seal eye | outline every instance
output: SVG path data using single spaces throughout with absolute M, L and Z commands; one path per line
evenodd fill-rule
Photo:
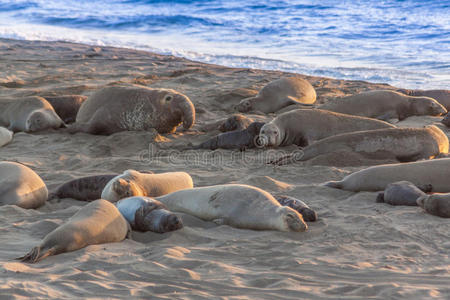
M 279 132 L 275 131 L 272 133 L 276 136 L 279 134 L 277 133 Z
M 173 96 L 171 95 L 166 95 L 164 100 L 167 102 L 171 101 L 173 98 Z

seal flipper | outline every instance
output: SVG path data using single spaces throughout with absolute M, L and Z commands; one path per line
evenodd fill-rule
M 330 181 L 323 184 L 323 186 L 325 186 L 338 189 L 342 189 L 343 187 L 343 181 Z
M 15 259 L 17 260 L 21 260 L 22 262 L 35 263 L 49 256 L 56 254 L 58 248 L 54 247 L 53 247 L 47 250 L 48 251 L 41 252 L 41 250 L 42 250 L 40 246 L 37 246 L 32 249 L 25 255 Z

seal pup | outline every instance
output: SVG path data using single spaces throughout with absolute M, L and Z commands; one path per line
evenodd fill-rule
M 163 195 L 183 189 L 192 188 L 193 186 L 193 181 L 190 175 L 185 172 L 171 172 L 156 174 L 151 174 L 139 172 L 135 170 L 126 170 L 126 171 L 110 180 L 102 191 L 101 198 L 112 202 L 116 202 L 121 199 L 133 196 L 141 196 L 154 197 Z
M 241 100 L 239 104 L 234 107 L 240 112 L 259 111 L 265 113 L 272 113 L 292 104 L 313 104 L 316 100 L 316 93 L 312 85 L 306 80 L 296 77 L 285 77 L 271 82 L 264 86 L 256 96 Z
M 116 206 L 120 212 L 130 224 L 132 229 L 143 232 L 148 231 L 163 233 L 181 229 L 183 226 L 182 219 L 175 214 L 167 210 L 166 206 L 154 199 L 148 197 L 136 196 L 122 199 L 117 202 Z
M 62 95 L 60 96 L 45 96 L 44 98 L 51 104 L 55 111 L 58 115 L 66 124 L 75 122 L 77 114 L 82 104 L 87 98 L 87 96 L 77 95 Z
M 245 130 L 248 126 L 254 122 L 254 120 L 245 116 L 241 114 L 234 114 L 223 122 L 219 127 L 220 132 L 225 132 L 239 130 Z
M 378 203 L 386 203 L 392 205 L 396 205 L 417 206 L 416 200 L 421 196 L 426 194 L 413 184 L 407 181 L 400 181 L 398 182 L 390 183 L 383 192 L 378 194 L 376 201 Z
M 261 129 L 265 123 L 263 122 L 252 122 L 246 129 L 222 133 L 204 142 L 199 145 L 192 147 L 195 149 L 207 149 L 214 150 L 219 148 L 228 149 L 236 149 L 243 150 L 258 147 L 258 136 Z
M 113 204 L 103 199 L 99 199 L 84 206 L 65 223 L 46 235 L 44 239 L 39 246 L 34 247 L 28 254 L 16 259 L 26 262 L 35 263 L 49 256 L 80 249 L 90 245 L 119 242 L 129 236 L 131 230 L 129 224 Z
M 4 127 L 1 127 L 0 125 L 0 147 L 1 147 L 11 142 L 11 141 L 13 137 L 13 132 Z
M 450 186 L 447 179 L 450 178 L 450 158 L 443 158 L 431 160 L 397 164 L 389 164 L 374 166 L 355 172 L 345 177 L 339 181 L 331 181 L 324 184 L 326 186 L 355 192 L 364 191 L 384 191 L 388 184 L 400 181 L 409 181 L 423 191 L 428 192 L 433 192 L 446 193 L 450 192 Z
M 417 199 L 417 205 L 423 208 L 427 213 L 444 218 L 450 218 L 450 194 L 448 193 L 443 194 L 439 193 L 428 195 L 423 195 Z
M 411 96 L 423 96 L 432 98 L 439 102 L 441 104 L 448 110 L 450 109 L 450 90 L 408 90 L 402 89 L 398 91 Z
M 295 210 L 301 214 L 303 218 L 304 221 L 309 222 L 315 222 L 317 219 L 317 213 L 308 206 L 307 204 L 300 200 L 296 198 L 290 196 L 284 195 L 273 196 L 282 206 L 286 206 L 291 208 Z
M 64 123 L 54 110 L 50 103 L 42 97 L 34 96 L 32 97 L 24 98 L 17 100 L 11 101 L 0 114 L 0 124 L 7 126 L 9 130 L 16 132 L 20 131 L 27 132 L 35 132 L 48 129 L 56 129 L 62 127 L 66 127 Z
M 54 194 L 51 195 L 50 198 L 54 198 L 56 197 L 61 199 L 66 198 L 70 198 L 78 200 L 87 201 L 91 201 L 96 200 L 101 198 L 102 191 L 108 182 L 120 174 L 104 174 L 100 175 L 96 175 L 83 177 L 74 179 L 67 182 L 59 186 Z
M 186 130 L 192 127 L 195 121 L 195 111 L 194 106 L 188 97 L 174 90 L 168 89 L 154 89 L 141 86 L 131 85 L 129 86 L 112 86 L 104 88 L 96 92 L 92 95 L 81 105 L 76 118 L 76 122 L 69 129 L 70 132 L 82 132 L 107 135 L 121 131 L 139 131 L 148 130 L 152 128 L 156 129 L 158 133 L 174 133 L 178 125 L 183 124 L 183 128 Z
M 219 185 L 181 190 L 170 194 L 155 198 L 164 204 L 172 211 L 186 213 L 207 221 L 212 221 L 218 224 L 224 224 L 239 228 L 243 228 L 260 230 L 294 231 L 299 232 L 307 230 L 308 227 L 304 221 L 301 214 L 289 207 L 281 206 L 277 200 L 267 192 L 261 189 L 252 186 L 237 184 L 228 184 L 224 185 Z
M 0 162 L 0 205 L 15 205 L 27 209 L 34 209 L 44 205 L 48 197 L 48 190 L 45 183 L 40 177 L 40 176 L 27 166 L 14 162 L 2 161 L 4 162 Z
M 282 146 L 288 146 L 293 144 L 304 147 L 315 141 L 331 136 L 343 133 L 358 131 L 379 129 L 386 128 L 395 128 L 395 126 L 386 122 L 369 118 L 349 115 L 318 109 L 298 109 L 281 114 L 260 129 L 259 140 L 260 145 L 277 147 Z
M 320 106 L 318 108 L 346 114 L 355 115 L 386 120 L 395 119 L 402 120 L 408 117 L 426 115 L 437 116 L 445 114 L 448 110 L 434 99 L 427 97 L 419 97 L 409 96 L 398 92 L 387 90 L 376 90 L 361 93 L 356 95 L 334 100 Z
M 289 155 L 271 162 L 272 164 L 281 165 L 293 159 L 297 161 L 305 161 L 320 155 L 336 152 L 348 152 L 360 154 L 369 159 L 394 159 L 400 162 L 408 162 L 423 159 L 430 159 L 442 154 L 448 154 L 449 142 L 447 136 L 440 129 L 433 125 L 422 128 L 393 128 L 345 133 L 323 139 L 312 144 L 303 149 L 302 155 Z

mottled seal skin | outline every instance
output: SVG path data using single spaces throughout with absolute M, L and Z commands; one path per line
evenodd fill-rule
M 159 233 L 163 233 L 181 229 L 183 226 L 182 219 L 175 214 L 167 210 L 166 206 L 154 199 L 147 197 L 136 196 L 138 197 L 131 197 L 122 199 L 117 202 L 116 206 L 121 213 L 130 224 L 132 229 L 143 232 L 150 231 Z
M 55 196 L 61 199 L 64 198 L 70 198 L 78 200 L 87 201 L 91 201 L 96 200 L 101 198 L 101 195 L 104 188 L 109 181 L 119 174 L 103 174 L 101 175 L 96 175 L 83 177 L 71 180 L 65 183 L 58 187 L 56 191 L 52 197 Z
M 51 104 L 55 111 L 58 115 L 66 124 L 75 122 L 77 114 L 82 104 L 87 98 L 87 96 L 77 95 L 62 95 L 60 96 L 45 96 L 44 98 Z
M 128 223 L 115 206 L 111 203 L 103 199 L 99 199 L 84 206 L 65 223 L 46 235 L 44 239 L 40 245 L 34 248 L 24 256 L 16 259 L 31 263 L 35 263 L 49 256 L 80 249 L 90 245 L 119 242 L 125 239 L 130 234 L 130 227 Z
M 220 132 L 225 132 L 239 130 L 244 130 L 249 127 L 248 126 L 254 122 L 254 120 L 245 116 L 241 114 L 234 114 L 223 122 L 219 127 Z
M 13 137 L 13 132 L 4 127 L 1 127 L 0 125 L 0 147 L 1 147 L 11 142 L 11 141 Z
M 317 109 L 297 109 L 279 115 L 273 120 L 262 127 L 260 131 L 260 144 L 274 147 L 296 145 L 304 147 L 315 141 L 323 139 L 327 137 L 349 132 L 387 128 L 395 128 L 395 126 L 386 122 L 369 118 L 338 113 Z
M 218 224 L 226 224 L 234 227 L 261 230 L 295 231 L 299 232 L 307 230 L 308 226 L 304 221 L 301 214 L 289 207 L 281 206 L 277 200 L 267 192 L 258 188 L 246 185 L 236 184 L 228 184 L 224 185 L 220 185 L 180 190 L 170 194 L 155 198 L 168 207 L 171 211 L 187 213 L 207 221 L 213 221 Z
M 417 206 L 417 199 L 422 196 L 426 194 L 413 184 L 407 181 L 400 181 L 398 182 L 392 183 L 388 185 L 383 193 L 379 193 L 376 200 L 377 203 L 385 203 L 396 206 L 396 205 Z
M 400 181 L 409 181 L 423 191 L 430 192 L 446 193 L 450 192 L 450 186 L 447 179 L 450 178 L 450 158 L 437 159 L 407 163 L 389 164 L 370 167 L 351 174 L 338 181 L 331 181 L 324 184 L 326 186 L 355 192 L 364 191 L 384 191 L 388 184 Z
M 234 108 L 240 112 L 259 111 L 265 113 L 272 113 L 292 104 L 313 104 L 316 100 L 316 92 L 310 83 L 303 79 L 296 77 L 285 77 L 271 82 L 264 86 L 256 96 L 244 99 Z
M 419 97 L 409 96 L 398 92 L 387 90 L 376 90 L 362 93 L 348 97 L 331 101 L 318 107 L 318 108 L 346 114 L 362 116 L 384 120 L 397 119 L 402 120 L 408 117 L 426 115 L 437 116 L 445 114 L 448 110 L 434 99 L 427 97 Z
M 156 129 L 159 133 L 170 133 L 175 131 L 177 126 L 182 123 L 185 130 L 189 129 L 194 125 L 195 119 L 195 110 L 194 106 L 188 97 L 178 92 L 168 89 L 154 89 L 141 86 L 132 85 L 128 86 L 112 86 L 104 88 L 96 92 L 87 99 L 81 106 L 78 112 L 75 123 L 69 129 L 69 133 L 82 132 L 107 135 L 121 131 L 144 131 L 152 128 Z
M 422 196 L 417 199 L 417 205 L 423 208 L 427 213 L 444 218 L 450 218 L 450 193 L 439 194 L 441 193 L 435 193 L 437 194 L 425 195 Z
M 10 102 L 2 112 L 0 112 L 0 125 L 8 126 L 8 129 L 14 132 L 35 132 L 48 129 L 56 129 L 62 127 L 66 127 L 64 123 L 54 110 L 50 103 L 42 97 L 34 96 L 32 97 L 24 98 L 16 100 Z
M 194 146 L 194 149 L 207 149 L 214 150 L 219 148 L 226 149 L 236 149 L 243 150 L 258 147 L 258 137 L 261 127 L 266 123 L 262 122 L 252 122 L 245 130 L 234 131 L 222 133 L 208 140 L 197 146 Z
M 302 201 L 293 197 L 285 195 L 280 195 L 278 196 L 274 196 L 274 197 L 282 206 L 286 206 L 291 208 L 295 210 L 301 214 L 305 222 L 315 222 L 317 219 L 317 213 L 313 210 L 306 204 Z
M 439 102 L 441 104 L 448 110 L 450 109 L 450 90 L 408 90 L 402 89 L 398 91 L 411 96 L 423 96 L 432 98 Z
M 0 162 L 0 205 L 15 205 L 27 209 L 34 209 L 44 205 L 48 197 L 48 190 L 44 182 L 37 173 L 28 167 L 19 163 L 3 161 L 4 162 Z

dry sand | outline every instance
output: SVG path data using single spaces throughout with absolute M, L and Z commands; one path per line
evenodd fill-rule
M 255 185 L 275 194 L 286 194 L 302 199 L 317 211 L 319 218 L 305 233 L 241 230 L 202 221 L 191 216 L 182 215 L 185 225 L 182 230 L 167 234 L 133 233 L 133 239 L 119 243 L 90 246 L 81 250 L 51 257 L 32 265 L 14 261 L 15 257 L 21 256 L 86 203 L 69 199 L 51 201 L 38 210 L 26 210 L 13 206 L 0 206 L 0 298 L 77 298 L 81 297 L 100 298 L 207 299 L 225 298 L 232 299 L 406 299 L 450 298 L 450 220 L 425 214 L 419 207 L 397 207 L 375 203 L 376 193 L 352 193 L 320 186 L 322 182 L 339 179 L 363 166 L 342 167 L 346 161 L 313 161 L 274 168 L 263 163 L 271 151 L 250 150 L 243 153 L 228 151 L 176 151 L 189 142 L 198 143 L 219 132 L 201 132 L 204 125 L 230 116 L 233 106 L 242 98 L 253 94 L 266 83 L 286 74 L 280 72 L 229 68 L 133 50 L 99 47 L 59 42 L 34 42 L 0 39 L 0 100 L 36 95 L 89 94 L 107 84 L 120 81 L 155 87 L 173 88 L 187 95 L 196 106 L 198 120 L 194 128 L 188 132 L 159 136 L 152 132 L 125 132 L 107 136 L 97 136 L 80 133 L 72 135 L 56 130 L 35 134 L 17 133 L 10 144 L 0 149 L 0 159 L 20 162 L 32 168 L 44 179 L 51 191 L 65 181 L 82 176 L 123 171 L 130 168 L 157 172 L 186 171 L 192 175 L 195 186 L 202 186 L 235 182 Z M 300 76 L 310 81 L 317 90 L 318 102 L 373 89 L 394 89 L 389 85 L 304 76 Z M 438 122 L 441 118 L 415 117 L 401 122 L 401 126 L 420 126 Z M 148 159 L 149 144 L 155 157 Z M 367 166 L 373 162 L 360 161 Z

